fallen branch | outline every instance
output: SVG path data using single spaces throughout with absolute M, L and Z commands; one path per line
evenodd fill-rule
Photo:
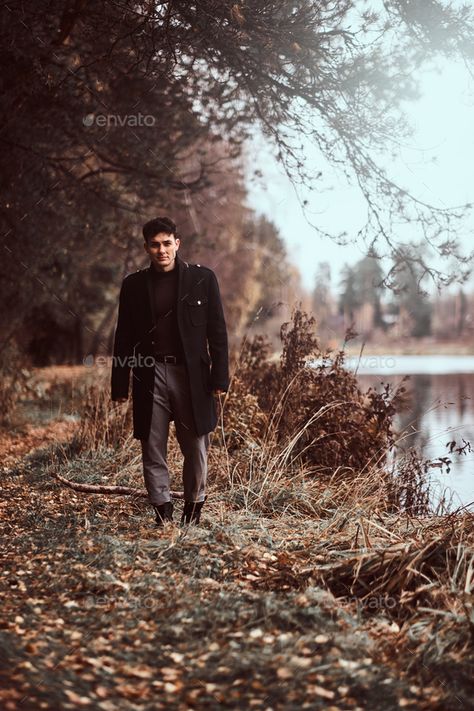
M 114 485 L 102 485 L 82 483 L 71 481 L 58 474 L 53 472 L 53 476 L 61 483 L 77 491 L 89 493 L 98 493 L 110 495 L 132 495 L 140 497 L 146 497 L 149 495 L 146 491 L 130 487 Z M 171 491 L 170 493 L 172 498 L 177 499 L 183 499 L 185 495 L 181 492 Z

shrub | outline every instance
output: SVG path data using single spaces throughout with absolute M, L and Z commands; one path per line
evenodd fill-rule
M 370 388 L 365 393 L 361 391 L 356 375 L 344 368 L 344 346 L 332 358 L 332 350 L 321 351 L 314 333 L 315 320 L 296 307 L 292 314 L 292 321 L 282 325 L 280 332 L 282 351 L 279 362 L 270 362 L 270 344 L 263 335 L 243 343 L 236 373 L 239 396 L 229 400 L 226 423 L 240 423 L 247 413 L 245 395 L 253 397 L 253 410 L 259 413 L 257 421 L 252 420 L 252 433 L 263 441 L 273 440 L 291 445 L 292 457 L 312 466 L 315 472 L 328 475 L 349 470 L 359 472 L 370 466 L 384 463 L 395 439 L 392 422 L 396 410 L 403 400 L 404 387 L 400 387 L 394 393 L 387 384 L 383 392 L 379 393 Z M 235 433 L 229 431 L 231 442 L 236 443 Z M 344 345 L 355 333 L 348 331 Z
M 29 380 L 31 376 L 29 361 L 13 340 L 3 344 L 0 353 L 0 425 L 10 425 L 15 415 L 17 406 L 20 401 L 29 391 Z

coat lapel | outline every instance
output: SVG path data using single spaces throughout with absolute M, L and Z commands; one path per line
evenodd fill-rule
M 182 301 L 186 295 L 186 283 L 185 274 L 188 267 L 188 263 L 181 259 L 178 253 L 176 255 L 176 259 L 178 271 L 178 293 L 177 297 L 178 315 L 178 319 L 181 312 L 181 307 Z

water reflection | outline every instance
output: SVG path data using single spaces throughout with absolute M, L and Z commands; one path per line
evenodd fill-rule
M 474 453 L 466 449 L 464 454 L 454 452 L 450 454 L 446 443 L 455 441 L 457 446 L 462 446 L 465 441 L 470 442 L 474 451 L 474 358 L 468 357 L 430 356 L 376 356 L 372 366 L 357 359 L 347 359 L 347 367 L 357 368 L 358 377 L 364 391 L 370 386 L 380 391 L 383 383 L 388 383 L 394 387 L 401 383 L 405 373 L 410 377 L 403 383 L 407 391 L 407 408 L 396 416 L 394 424 L 400 435 L 399 443 L 402 450 L 414 446 L 427 458 L 448 457 L 452 461 L 449 474 L 444 468 L 431 470 L 431 477 L 434 486 L 435 500 L 439 498 L 443 488 L 447 487 L 453 494 L 452 507 L 474 503 Z M 461 366 L 465 372 L 455 372 Z M 442 362 L 444 372 L 440 372 Z M 412 372 L 407 372 L 409 365 Z

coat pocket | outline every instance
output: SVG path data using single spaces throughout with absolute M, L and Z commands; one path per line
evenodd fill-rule
M 206 296 L 198 297 L 194 297 L 188 296 L 186 300 L 187 309 L 190 316 L 191 323 L 195 326 L 202 326 L 207 324 L 207 312 L 208 300 Z

